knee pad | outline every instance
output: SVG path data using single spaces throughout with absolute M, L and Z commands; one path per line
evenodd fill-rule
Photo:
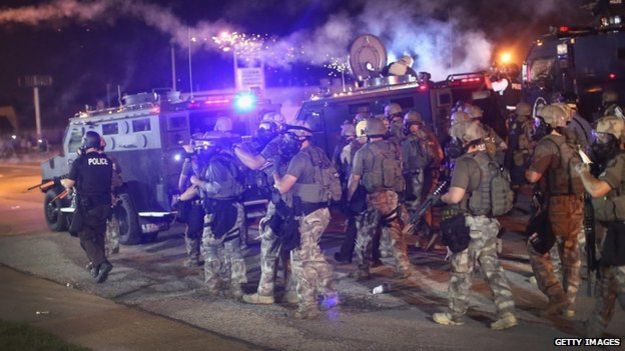
M 389 213 L 389 214 L 381 216 L 380 221 L 381 225 L 387 227 L 391 227 L 392 224 L 397 221 L 401 222 L 400 212 L 400 208 L 398 207 Z

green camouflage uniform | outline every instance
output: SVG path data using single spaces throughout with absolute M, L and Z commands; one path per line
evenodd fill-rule
M 554 305 L 567 303 L 570 310 L 574 304 L 581 280 L 580 273 L 581 263 L 578 238 L 583 219 L 583 203 L 582 194 L 569 194 L 570 190 L 574 187 L 573 182 L 581 184 L 580 178 L 570 178 L 555 172 L 561 167 L 560 151 L 555 144 L 564 143 L 564 136 L 551 135 L 541 139 L 535 149 L 529 169 L 542 175 L 539 185 L 547 197 L 547 208 L 552 231 L 556 238 L 557 248 L 561 264 L 562 282 L 557 278 L 550 252 L 541 255 L 528 243 L 529 258 L 540 290 L 549 298 L 550 303 Z M 561 144 L 560 148 L 567 147 Z
M 312 163 L 312 155 L 316 155 L 326 159 L 326 164 L 331 164 L 324 151 L 314 146 L 304 148 L 290 160 L 286 174 L 294 177 L 298 180 L 286 195 L 302 199 L 301 212 L 296 206 L 295 209 L 299 222 L 300 245 L 291 251 L 291 266 L 293 277 L 297 284 L 298 310 L 303 313 L 317 312 L 317 294 L 325 295 L 326 300 L 333 300 L 332 304 L 336 304 L 338 296 L 333 286 L 333 273 L 332 266 L 328 264 L 319 246 L 319 242 L 323 233 L 330 221 L 330 213 L 328 207 L 328 199 L 323 197 L 318 190 L 305 190 L 316 184 L 320 185 L 321 179 L 315 179 L 315 174 L 321 174 L 317 171 L 320 167 Z
M 494 296 L 494 300 L 499 317 L 507 313 L 514 313 L 515 306 L 511 290 L 503 269 L 499 263 L 496 250 L 497 235 L 501 226 L 496 219 L 481 215 L 477 216 L 466 214 L 465 223 L 470 229 L 470 241 L 467 249 L 451 255 L 452 272 L 449 285 L 449 307 L 451 316 L 458 321 L 466 312 L 468 307 L 469 293 L 472 284 L 471 277 L 476 266 L 480 267 Z M 453 173 L 450 186 L 465 189 L 465 196 L 460 205 L 463 210 L 468 211 L 467 202 L 472 192 L 478 191 L 481 181 L 481 172 L 471 157 L 462 157 L 457 159 Z
M 106 225 L 105 244 L 106 255 L 109 256 L 118 252 L 119 252 L 119 238 L 120 226 L 119 221 L 115 215 L 111 215 L 111 216 L 107 221 Z
M 265 296 L 273 296 L 275 287 L 276 269 L 281 250 L 280 246 L 274 245 L 278 238 L 266 222 L 275 214 L 275 206 L 271 201 L 268 205 L 266 214 L 259 223 L 259 233 L 261 241 L 260 266 L 261 274 L 257 291 L 258 295 Z M 281 158 L 279 149 L 280 145 L 281 137 L 276 137 L 265 146 L 260 155 L 273 164 L 277 169 L 279 174 L 284 174 L 286 165 Z M 285 278 L 285 293 L 288 294 L 295 291 L 295 281 L 292 279 L 290 270 L 286 266 L 284 272 Z M 266 171 L 270 184 L 273 185 L 273 178 L 271 168 Z
M 601 337 L 608 325 L 614 313 L 616 299 L 618 301 L 622 309 L 625 310 L 625 266 L 608 266 L 600 265 L 600 271 L 601 277 L 597 283 L 597 297 L 593 312 L 589 318 L 587 325 L 587 332 L 589 337 Z M 619 211 L 614 211 L 612 207 L 621 203 L 614 202 L 614 198 L 623 196 L 625 188 L 625 153 L 620 153 L 616 158 L 608 162 L 606 169 L 599 177 L 599 179 L 609 184 L 612 189 L 607 195 L 601 198 L 593 199 L 593 204 L 596 219 L 604 219 L 600 217 L 608 213 L 614 213 L 619 212 L 618 216 L 622 217 L 623 210 Z M 602 254 L 604 245 L 608 245 L 605 241 L 605 234 L 600 246 L 598 257 Z M 600 225 L 601 232 L 606 232 L 607 226 Z M 615 235 L 623 235 L 621 232 Z
M 240 290 L 240 285 L 247 282 L 245 261 L 241 252 L 240 245 L 240 232 L 241 228 L 244 224 L 244 210 L 241 203 L 236 202 L 234 205 L 237 211 L 237 215 L 235 223 L 231 229 L 224 235 L 220 238 L 216 238 L 211 229 L 210 223 L 213 221 L 214 214 L 209 214 L 205 215 L 205 225 L 203 233 L 201 250 L 204 260 L 205 283 L 210 291 L 216 291 L 223 287 L 219 286 L 220 281 L 229 283 L 233 289 Z
M 242 295 L 241 284 L 247 282 L 245 261 L 241 252 L 241 237 L 240 233 L 245 223 L 245 215 L 243 205 L 239 202 L 233 199 L 240 195 L 243 189 L 238 179 L 238 171 L 233 164 L 233 158 L 229 155 L 221 153 L 211 157 L 203 173 L 204 186 L 199 187 L 204 201 L 216 201 L 226 205 L 231 204 L 236 209 L 233 224 L 230 228 L 225 229 L 225 234 L 216 236 L 213 230 L 214 221 L 225 220 L 219 217 L 221 210 L 217 209 L 215 213 L 206 213 L 204 219 L 204 226 L 201 249 L 204 260 L 205 283 L 210 293 L 216 293 L 220 290 L 225 289 L 225 286 L 219 286 L 220 280 L 229 283 L 230 290 L 237 298 Z
M 372 240 L 377 229 L 382 226 L 381 243 L 386 242 L 391 250 L 396 262 L 396 272 L 404 276 L 410 273 L 410 265 L 403 236 L 404 225 L 401 217 L 403 212 L 399 206 L 397 191 L 405 190 L 405 183 L 401 173 L 401 153 L 398 146 L 389 141 L 381 140 L 367 143 L 355 153 L 352 171 L 353 175 L 361 176 L 361 184 L 367 189 L 367 209 L 363 215 L 358 218 L 357 224 L 356 254 L 359 272 L 368 275 L 372 253 Z M 382 160 L 389 161 L 385 166 L 398 168 L 394 170 L 377 169 L 384 164 Z M 387 177 L 388 184 L 375 184 L 381 178 Z M 395 172 L 395 180 L 390 179 Z M 377 174 L 386 172 L 386 175 Z

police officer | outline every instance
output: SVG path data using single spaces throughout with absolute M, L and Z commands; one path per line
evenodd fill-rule
M 340 263 L 351 263 L 355 246 L 357 230 L 356 229 L 357 218 L 362 215 L 366 206 L 364 197 L 359 195 L 364 195 L 363 191 L 357 191 L 358 195 L 355 197 L 358 198 L 357 204 L 353 201 L 350 202 L 346 201 L 346 206 L 348 209 L 348 215 L 345 236 L 339 252 L 334 254 L 335 260 Z M 345 165 L 345 178 L 349 180 L 353 163 L 354 155 L 366 142 L 367 138 L 364 132 L 366 124 L 366 120 L 361 120 L 355 127 L 356 138 L 344 147 L 341 153 L 341 164 Z M 374 261 L 379 259 L 379 251 L 374 248 Z M 344 189 L 345 197 L 347 197 L 347 184 Z M 378 254 L 376 258 L 376 251 Z M 379 238 L 378 245 L 379 247 Z
M 625 310 L 625 253 L 623 249 L 625 241 L 625 191 L 625 123 L 622 119 L 615 116 L 606 116 L 599 120 L 596 129 L 597 138 L 593 146 L 598 156 L 595 162 L 600 164 L 601 174 L 597 177 L 592 175 L 587 165 L 580 163 L 576 168 L 581 177 L 585 189 L 592 197 L 595 218 L 607 233 L 602 241 L 600 266 L 600 280 L 598 284 L 598 292 L 594 310 L 586 324 L 588 337 L 601 337 L 614 313 L 615 300 L 619 301 L 621 308 Z
M 348 200 L 351 200 L 359 184 L 363 185 L 367 193 L 367 210 L 357 223 L 358 231 L 356 245 L 358 264 L 358 269 L 353 275 L 359 279 L 368 279 L 372 247 L 372 240 L 378 227 L 382 227 L 382 239 L 389 242 L 389 246 L 396 261 L 396 271 L 400 278 L 407 278 L 411 273 L 406 251 L 406 247 L 402 233 L 403 229 L 400 206 L 398 202 L 398 192 L 405 191 L 405 183 L 402 175 L 401 164 L 401 152 L 397 145 L 384 139 L 387 130 L 381 120 L 376 118 L 371 118 L 366 121 L 365 133 L 368 139 L 367 143 L 355 153 L 352 171 L 348 184 Z
M 107 156 L 99 151 L 103 143 L 99 134 L 93 131 L 89 131 L 84 135 L 81 147 L 82 153 L 72 164 L 68 177 L 60 182 L 68 190 L 75 186 L 77 199 L 77 207 L 75 215 L 77 220 L 82 220 L 82 225 L 78 233 L 81 244 L 92 264 L 91 273 L 97 283 L 101 283 L 105 281 L 113 267 L 107 259 L 105 254 L 104 239 L 106 228 L 106 221 L 111 211 L 111 197 L 112 163 Z
M 618 103 L 619 97 L 617 92 L 613 90 L 605 90 L 602 95 L 602 116 L 614 116 L 625 119 L 625 115 L 622 109 Z
M 245 261 L 241 252 L 240 243 L 245 217 L 243 205 L 240 201 L 240 196 L 243 191 L 243 186 L 240 181 L 241 178 L 233 156 L 220 146 L 218 139 L 215 139 L 215 145 L 201 152 L 206 154 L 206 164 L 201 172 L 201 176 L 192 175 L 190 181 L 202 193 L 202 202 L 205 211 L 204 224 L 202 235 L 202 250 L 204 257 L 204 279 L 209 294 L 216 297 L 220 292 L 229 293 L 234 299 L 241 299 L 244 294 L 240 285 L 247 282 Z M 225 288 L 225 283 L 229 283 L 229 291 Z
M 540 289 L 549 299 L 547 314 L 559 313 L 567 317 L 572 317 L 575 313 L 573 308 L 580 282 L 580 269 L 581 265 L 578 240 L 579 231 L 582 226 L 583 214 L 583 187 L 579 176 L 575 173 L 574 168 L 579 159 L 575 146 L 567 143 L 563 133 L 568 121 L 569 114 L 558 105 L 547 105 L 537 112 L 539 124 L 538 130 L 543 130 L 547 134 L 538 141 L 526 173 L 526 179 L 531 183 L 537 183 L 545 197 L 545 205 L 547 209 L 551 229 L 556 238 L 560 256 L 563 266 L 563 283 L 559 281 L 555 275 L 549 252 L 542 254 L 528 241 L 528 248 L 530 261 Z
M 274 288 L 276 273 L 276 269 L 280 248 L 275 245 L 277 238 L 268 223 L 275 212 L 275 206 L 274 202 L 269 202 L 265 216 L 259 223 L 259 232 L 261 240 L 260 268 L 261 272 L 257 293 L 245 295 L 242 300 L 247 303 L 258 304 L 274 304 Z M 244 165 L 253 170 L 261 169 L 268 174 L 270 186 L 273 186 L 273 173 L 277 172 L 280 176 L 285 173 L 288 160 L 284 153 L 289 150 L 281 150 L 283 135 L 277 135 L 258 153 L 236 145 L 234 149 L 236 156 Z M 286 283 L 284 299 L 290 303 L 297 303 L 297 298 L 295 291 L 295 282 L 291 279 L 290 270 L 285 268 L 285 279 Z M 279 114 L 264 115 L 263 121 L 271 121 L 280 125 L 284 124 L 284 118 Z
M 517 187 L 521 185 L 525 184 L 525 172 L 533 149 L 532 144 L 532 134 L 533 120 L 531 116 L 532 110 L 531 106 L 524 102 L 517 104 L 509 129 L 509 142 L 510 148 L 507 153 L 506 163 L 511 175 L 511 180 L 513 187 Z
M 474 121 L 459 122 L 451 128 L 450 133 L 452 137 L 459 139 L 466 150 L 465 154 L 456 159 L 449 191 L 440 197 L 442 202 L 452 205 L 459 204 L 465 214 L 463 226 L 469 227 L 469 237 L 468 246 L 461 251 L 452 254 L 451 258 L 452 272 L 449 285 L 449 312 L 435 313 L 432 319 L 437 323 L 445 325 L 461 325 L 468 306 L 469 290 L 471 286 L 471 275 L 476 266 L 480 266 L 494 295 L 498 315 L 498 319 L 490 325 L 492 329 L 498 330 L 510 328 L 518 324 L 514 311 L 514 303 L 511 290 L 503 270 L 498 261 L 496 254 L 496 237 L 500 227 L 499 222 L 489 215 L 491 208 L 486 204 L 479 201 L 485 191 L 491 192 L 492 183 L 485 176 L 481 170 L 493 158 L 487 153 L 483 138 L 486 134 L 479 124 Z
M 354 140 L 356 136 L 356 132 L 354 124 L 346 120 L 341 126 L 340 136 L 341 136 L 333 152 L 332 161 L 336 169 L 338 170 L 341 177 L 341 183 L 346 187 L 348 169 L 347 171 L 348 166 L 345 159 L 341 157 L 344 148 L 348 145 Z
M 181 193 L 180 199 L 179 208 L 186 212 L 184 219 L 186 223 L 185 238 L 185 245 L 187 254 L 187 258 L 183 264 L 187 267 L 197 267 L 201 265 L 200 253 L 200 249 L 203 230 L 205 212 L 196 187 L 190 183 L 191 176 L 200 176 L 201 166 L 199 163 L 198 157 L 191 145 L 183 145 L 185 153 L 183 166 L 182 167 L 178 185 Z
M 475 105 L 467 104 L 466 103 L 464 112 L 466 112 L 473 120 L 477 121 L 482 129 L 486 132 L 486 136 L 484 139 L 487 150 L 491 155 L 493 155 L 499 164 L 504 164 L 505 152 L 507 148 L 507 145 L 503 139 L 497 134 L 493 128 L 483 123 L 482 119 L 484 111 L 479 107 Z
M 396 103 L 391 103 L 386 105 L 384 109 L 384 114 L 389 123 L 389 140 L 396 143 L 400 146 L 405 137 L 403 122 L 403 114 L 402 109 L 400 105 Z
M 318 293 L 324 295 L 324 300 L 321 304 L 322 309 L 328 309 L 338 305 L 338 295 L 333 286 L 332 267 L 327 263 L 319 245 L 320 239 L 330 220 L 328 205 L 331 199 L 340 199 L 341 195 L 338 174 L 330 175 L 324 172 L 324 168 L 330 169 L 331 164 L 323 150 L 311 144 L 312 131 L 307 123 L 301 122 L 288 127 L 287 131 L 289 140 L 299 146 L 299 151 L 289 162 L 284 177 L 274 172 L 275 188 L 286 197 L 286 202 L 290 202 L 297 220 L 300 237 L 300 245 L 291 251 L 291 265 L 294 278 L 297 284 L 298 309 L 293 316 L 302 319 L 308 319 L 316 317 L 319 312 L 317 301 Z M 337 193 L 331 194 L 328 188 L 338 189 Z
M 431 131 L 427 130 L 419 113 L 415 111 L 410 111 L 404 115 L 403 123 L 407 134 L 405 139 L 402 143 L 402 168 L 406 183 L 406 204 L 408 211 L 412 214 L 417 210 L 424 198 L 428 196 L 435 188 L 439 176 L 441 163 L 443 159 L 443 152 L 439 143 L 435 136 Z M 427 215 L 426 223 L 431 224 L 431 216 Z

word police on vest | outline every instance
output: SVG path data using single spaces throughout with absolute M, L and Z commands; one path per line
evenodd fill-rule
M 554 338 L 554 346 L 621 346 L 621 339 L 617 338 Z
M 108 165 L 108 161 L 107 158 L 89 158 L 88 161 L 88 165 Z

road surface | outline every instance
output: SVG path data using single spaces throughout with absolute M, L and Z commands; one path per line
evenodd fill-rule
M 388 265 L 373 269 L 373 280 L 361 283 L 347 277 L 355 265 L 337 265 L 331 257 L 340 244 L 342 224 L 335 222 L 324 235 L 321 245 L 330 263 L 335 264 L 335 275 L 342 305 L 316 321 L 301 321 L 288 317 L 296 306 L 280 303 L 269 306 L 254 306 L 223 299 L 212 300 L 202 293 L 202 270 L 182 267 L 185 256 L 182 228 L 177 226 L 159 236 L 154 243 L 136 246 L 122 246 L 119 254 L 109 258 L 115 267 L 105 284 L 94 284 L 84 268 L 87 261 L 78 241 L 67 234 L 50 232 L 45 225 L 42 212 L 42 194 L 36 191 L 24 193 L 24 189 L 39 182 L 38 169 L 36 165 L 0 165 L 0 263 L 77 290 L 195 327 L 201 330 L 262 348 L 286 350 L 482 350 L 496 348 L 510 350 L 553 350 L 553 338 L 580 336 L 582 322 L 589 314 L 594 300 L 586 296 L 585 283 L 579 293 L 576 316 L 570 320 L 541 318 L 540 313 L 546 306 L 547 300 L 529 281 L 531 271 L 521 235 L 511 232 L 506 234 L 502 262 L 512 287 L 521 325 L 505 331 L 491 331 L 487 325 L 496 317 L 489 289 L 480 273 L 476 273 L 469 313 L 464 326 L 450 327 L 440 326 L 431 321 L 431 314 L 445 309 L 450 266 L 444 259 L 445 251 L 424 252 L 410 248 L 410 259 L 414 266 L 413 276 L 402 282 L 393 278 L 393 269 Z M 253 242 L 246 251 L 249 283 L 244 286 L 247 292 L 254 292 L 259 276 L 258 258 L 259 244 Z M 623 338 L 625 332 L 625 313 L 618 309 L 607 333 Z M 383 283 L 393 284 L 393 292 L 373 296 L 370 289 Z M 507 228 L 520 231 L 527 218 L 519 217 L 507 220 Z M 6 319 L 9 311 L 3 310 L 1 318 Z M 382 259 L 388 264 L 393 259 Z

